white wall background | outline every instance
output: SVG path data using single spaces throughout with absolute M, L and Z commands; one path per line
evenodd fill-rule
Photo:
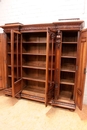
M 54 22 L 58 21 L 58 19 L 75 18 L 80 18 L 80 19 L 85 21 L 85 28 L 87 28 L 87 0 L 0 0 L 0 25 L 4 25 L 6 23 L 19 22 L 24 24 L 28 24 L 41 23 Z M 84 99 L 84 103 L 87 104 L 87 77 L 86 79 L 85 86 Z M 2 32 L 2 29 L 0 29 L 0 32 Z

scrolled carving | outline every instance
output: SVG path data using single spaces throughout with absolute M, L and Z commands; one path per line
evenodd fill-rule
M 53 39 L 57 38 L 56 37 L 56 33 L 48 28 L 48 33 L 50 34 L 50 38 Z
M 51 36 L 52 39 L 55 39 L 56 36 L 55 33 L 52 33 Z

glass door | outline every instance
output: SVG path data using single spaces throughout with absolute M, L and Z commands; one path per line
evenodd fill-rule
M 17 31 L 11 30 L 11 67 L 12 81 L 12 97 L 14 97 L 19 93 L 21 92 L 22 88 L 22 71 L 21 66 L 22 62 L 21 53 L 22 48 L 21 45 L 21 33 Z
M 54 31 L 50 29 L 48 29 L 47 32 L 47 41 L 46 56 L 46 83 L 45 96 L 46 94 L 45 103 L 46 107 L 47 105 L 53 97 L 54 93 L 54 79 L 55 75 L 54 77 L 55 63 L 54 65 L 55 61 L 55 35 L 56 37 L 55 31 Z
M 84 92 L 85 81 L 86 73 L 86 67 L 87 59 L 86 61 L 87 57 L 87 49 L 86 51 L 87 47 L 87 30 L 85 30 L 81 32 L 79 45 L 78 58 L 79 58 L 78 63 L 78 69 L 77 73 L 78 75 L 77 80 L 76 93 L 76 97 L 75 99 L 76 105 L 80 108 L 78 109 L 82 109 L 83 100 Z

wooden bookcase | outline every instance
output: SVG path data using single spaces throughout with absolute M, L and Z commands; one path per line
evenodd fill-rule
M 4 30 L 6 34 L 6 41 L 3 42 L 6 43 L 6 57 L 7 61 L 5 65 L 6 67 L 5 76 L 6 74 L 6 80 L 5 93 L 6 95 L 10 95 L 14 97 L 17 97 L 29 99 L 37 101 L 44 102 L 46 106 L 49 104 L 53 106 L 57 106 L 71 109 L 75 110 L 76 104 L 81 110 L 82 108 L 82 103 L 84 92 L 84 88 L 86 69 L 86 59 L 87 37 L 87 31 L 86 29 L 82 30 L 84 21 L 77 21 L 52 23 L 44 24 L 23 25 L 19 23 L 13 24 L 9 24 L 2 26 L 1 26 Z

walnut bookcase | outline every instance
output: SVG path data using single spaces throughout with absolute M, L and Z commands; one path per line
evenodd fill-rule
M 84 92 L 84 87 L 86 71 L 86 59 L 87 37 L 87 30 L 85 29 L 83 30 L 84 21 L 78 20 L 77 21 L 59 22 L 50 23 L 44 24 L 40 24 L 24 25 L 19 23 L 11 24 L 7 24 L 3 26 L 1 26 L 4 30 L 5 33 L 2 35 L 7 35 L 3 39 L 5 45 L 4 47 L 6 51 L 4 51 L 5 54 L 6 64 L 3 59 L 4 70 L 5 68 L 4 74 L 6 77 L 4 87 L 5 91 L 4 89 L 6 95 L 10 95 L 14 97 L 17 97 L 29 99 L 37 101 L 44 102 L 46 106 L 49 104 L 55 106 L 57 106 L 71 109 L 75 110 L 76 104 L 81 110 L 82 108 L 82 104 Z M 0 52 L 1 57 L 3 57 L 1 54 Z

